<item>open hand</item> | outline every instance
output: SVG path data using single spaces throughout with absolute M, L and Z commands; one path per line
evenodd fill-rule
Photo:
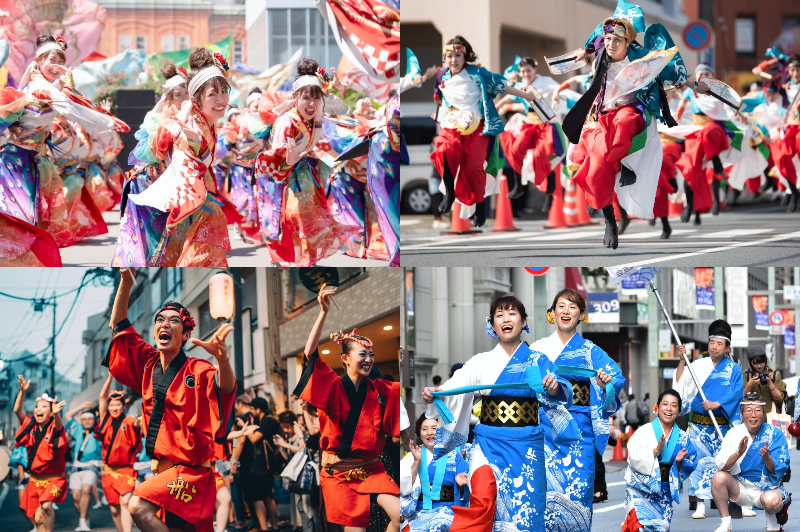
M 26 382 L 23 375 L 19 374 L 21 375 L 18 375 L 18 380 L 20 388 L 22 392 L 26 392 L 30 387 L 31 381 L 30 379 Z
M 759 454 L 764 462 L 767 466 L 774 463 L 774 461 L 768 452 L 770 452 L 769 447 L 769 441 L 759 450 Z
M 464 472 L 461 473 L 457 475 L 456 474 L 455 480 L 457 484 L 457 486 L 461 487 L 465 486 L 468 482 L 468 474 Z
M 228 353 L 225 341 L 226 337 L 233 329 L 232 325 L 225 323 L 222 324 L 209 341 L 205 342 L 201 340 L 193 338 L 191 339 L 192 343 L 203 348 L 219 361 L 226 358 Z
M 58 402 L 57 397 L 58 396 L 56 396 L 53 401 L 52 408 L 52 413 L 55 414 L 59 413 L 63 408 L 66 405 L 66 401 L 64 401 Z
M 414 441 L 409 441 L 409 448 L 411 453 L 414 458 L 414 463 L 419 463 L 421 460 L 421 446 L 417 446 Z
M 688 453 L 688 452 L 685 448 L 681 448 L 681 449 L 676 456 L 676 462 L 680 462 L 685 458 Z
M 332 74 L 332 86 L 338 91 L 343 94 L 346 90 L 338 75 L 335 68 L 331 67 L 330 70 Z
M 665 435 L 663 434 L 662 434 L 655 449 L 654 450 L 654 456 L 656 456 L 661 453 L 665 445 L 666 439 Z
M 327 284 L 323 284 L 321 287 L 317 297 L 319 303 L 322 311 L 326 313 L 329 311 L 331 303 L 331 298 L 335 293 L 337 287 L 327 288 Z
M 748 437 L 746 436 L 744 437 L 743 437 L 738 446 L 737 454 L 740 457 L 744 455 L 747 449 L 748 445 Z

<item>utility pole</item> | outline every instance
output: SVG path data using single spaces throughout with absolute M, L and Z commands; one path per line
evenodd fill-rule
M 232 267 L 230 271 L 232 275 L 234 283 L 234 305 L 235 307 L 233 320 L 234 334 L 234 368 L 236 379 L 237 390 L 236 391 L 237 395 L 243 393 L 244 387 L 243 339 L 242 308 L 242 279 L 240 267 Z M 247 322 L 248 335 L 251 325 Z

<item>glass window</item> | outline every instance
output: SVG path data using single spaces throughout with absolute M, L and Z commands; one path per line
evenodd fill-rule
M 45 369 L 43 370 L 42 371 L 42 378 L 46 378 L 48 377 L 48 373 L 46 369 Z
M 187 35 L 179 35 L 177 38 L 177 49 L 180 50 L 186 49 L 190 48 L 189 36 Z
M 243 309 L 249 307 L 251 314 L 251 320 L 257 319 L 258 304 L 257 301 L 258 296 L 257 289 L 257 277 L 255 268 L 246 268 L 242 270 L 242 300 L 241 305 Z
M 244 62 L 244 53 L 243 48 L 244 50 L 243 40 L 233 40 L 233 62 Z
M 182 268 L 166 268 L 167 274 L 167 291 L 166 298 L 173 299 L 179 295 L 182 287 Z
M 129 322 L 134 323 L 142 316 L 144 309 L 144 299 L 143 294 L 140 294 L 134 302 L 130 305 L 128 313 L 129 315 Z
M 736 52 L 746 54 L 755 52 L 755 21 L 754 17 L 737 17 L 735 24 L 735 44 Z
M 292 53 L 300 47 L 304 47 L 305 50 L 311 51 L 307 41 L 308 34 L 307 21 L 307 9 L 292 9 L 290 12 L 290 50 Z
M 132 35 L 119 35 L 119 53 L 123 52 L 132 48 Z
M 286 62 L 291 56 L 289 50 L 288 29 L 289 31 L 288 18 L 289 9 L 272 9 L 268 11 L 270 32 L 269 33 L 270 42 L 269 44 L 270 56 L 270 65 Z
M 137 35 L 135 42 L 135 49 L 142 52 L 147 53 L 147 36 L 141 35 Z
M 300 273 L 307 268 L 281 268 L 283 290 L 284 312 L 285 316 L 300 308 L 316 300 L 317 293 L 310 290 L 305 287 L 300 280 Z M 366 268 L 335 268 L 338 270 L 339 284 L 340 289 L 344 285 L 350 281 L 355 282 L 360 275 L 366 272 Z
M 152 279 L 151 284 L 151 306 L 153 315 L 159 309 L 163 300 L 162 280 L 163 276 L 162 275 L 158 275 Z
M 173 35 L 162 35 L 161 40 L 161 52 L 171 52 L 175 50 L 175 39 Z
M 200 305 L 198 310 L 199 314 L 198 318 L 199 320 L 199 333 L 201 338 L 205 337 L 209 333 L 215 328 L 217 324 L 210 314 L 209 300 Z

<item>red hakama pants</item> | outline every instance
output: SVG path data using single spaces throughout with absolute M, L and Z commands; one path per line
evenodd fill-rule
M 668 181 L 676 177 L 677 171 L 676 163 L 683 151 L 683 147 L 680 143 L 674 142 L 670 142 L 662 145 L 663 156 L 661 169 L 656 194 L 654 206 L 654 218 L 669 217 L 669 202 L 668 195 L 677 191 Z
M 686 137 L 684 153 L 676 164 L 681 170 L 693 193 L 693 209 L 697 212 L 706 212 L 711 209 L 713 202 L 710 185 L 714 178 L 714 168 L 704 168 L 704 163 L 728 149 L 729 145 L 727 136 L 723 127 L 714 122 L 708 122 L 701 130 Z
M 67 479 L 62 476 L 43 475 L 39 477 L 34 474 L 31 477 L 23 493 L 22 499 L 20 503 L 20 507 L 28 518 L 33 518 L 41 502 L 48 502 L 63 503 L 66 497 L 68 484 Z
M 457 178 L 455 182 L 455 193 L 457 200 L 466 205 L 472 205 L 484 200 L 486 184 L 486 173 L 484 167 L 486 161 L 490 137 L 482 135 L 483 120 L 477 129 L 469 135 L 462 135 L 457 131 L 447 128 L 440 128 L 440 134 L 435 140 L 435 148 L 430 158 L 440 176 L 444 176 L 444 164 L 446 160 L 452 175 Z
M 106 466 L 102 479 L 102 483 L 103 489 L 109 504 L 115 505 L 120 503 L 120 496 L 134 491 L 137 477 L 137 473 L 131 466 L 112 469 L 110 466 Z
M 644 129 L 644 122 L 641 115 L 633 105 L 625 105 L 601 115 L 593 128 L 584 132 L 578 145 L 574 152 L 572 161 L 580 167 L 574 177 L 575 182 L 585 191 L 587 202 L 596 210 L 612 204 L 614 197 L 614 190 L 616 175 L 621 169 L 621 160 L 628 155 L 633 137 Z
M 326 502 L 325 508 L 328 521 L 350 527 L 367 527 L 370 523 L 370 494 L 386 494 L 399 495 L 399 488 L 388 475 L 382 462 L 378 461 L 372 464 L 347 471 L 333 471 L 331 475 L 327 469 L 320 469 L 320 483 L 323 496 Z
M 519 132 L 506 131 L 498 135 L 505 156 L 510 165 L 517 173 L 521 174 L 525 156 L 528 150 L 533 150 L 533 167 L 535 174 L 534 183 L 537 187 L 544 182 L 551 170 L 550 157 L 555 155 L 552 126 L 548 124 L 526 124 L 521 125 Z

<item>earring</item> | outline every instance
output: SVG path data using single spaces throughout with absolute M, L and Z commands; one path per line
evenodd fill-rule
M 551 324 L 555 324 L 555 320 L 551 311 L 549 310 L 548 310 L 546 315 L 548 323 Z
M 582 319 L 583 322 L 588 324 L 589 322 L 588 317 L 589 316 L 585 315 L 584 316 Z

